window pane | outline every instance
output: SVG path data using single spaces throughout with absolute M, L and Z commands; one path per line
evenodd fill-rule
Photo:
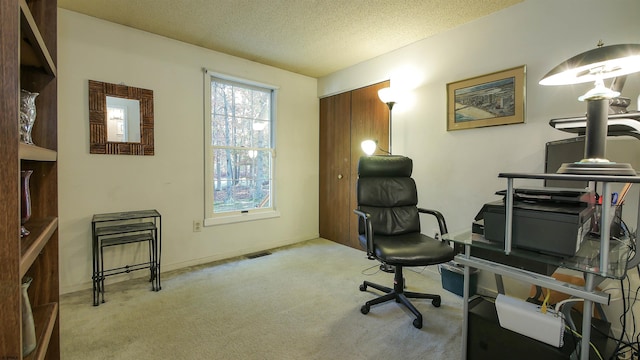
M 270 147 L 270 94 L 265 92 L 239 88 L 222 84 L 218 86 L 211 86 L 219 90 L 219 96 L 212 96 L 212 109 L 218 109 L 213 111 L 212 116 L 211 130 L 212 145 L 217 146 L 250 147 Z M 234 94 L 232 103 L 226 93 Z
M 209 128 L 211 136 L 211 162 L 207 167 L 213 181 L 207 187 L 214 195 L 208 198 L 214 202 L 208 204 L 207 209 L 211 206 L 213 214 L 228 212 L 235 212 L 261 208 L 273 208 L 272 189 L 273 173 L 272 158 L 273 154 L 272 133 L 273 89 L 218 78 L 211 76 L 211 108 Z
M 271 141 L 271 131 L 270 122 L 268 121 L 254 120 L 252 126 L 252 147 L 268 147 Z
M 215 149 L 213 159 L 214 178 L 213 176 L 214 209 L 215 213 L 246 210 L 271 207 L 271 178 L 270 174 L 271 162 L 271 152 L 267 150 L 223 149 Z

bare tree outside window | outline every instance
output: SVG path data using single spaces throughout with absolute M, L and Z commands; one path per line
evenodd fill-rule
M 211 140 L 210 147 L 212 164 L 207 168 L 212 172 L 210 185 L 213 195 L 213 214 L 233 212 L 241 212 L 272 207 L 273 165 L 273 152 L 272 135 L 274 90 L 218 78 L 211 76 L 211 107 L 210 122 Z

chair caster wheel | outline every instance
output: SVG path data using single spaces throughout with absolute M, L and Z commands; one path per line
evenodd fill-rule
M 441 299 L 439 298 L 435 299 L 432 300 L 432 305 L 435 307 L 440 307 L 441 303 Z
M 359 288 L 361 292 L 362 291 L 366 291 L 367 287 L 365 284 L 361 284 Z
M 362 314 L 366 314 L 365 315 L 369 313 L 370 307 L 366 305 L 363 305 L 360 310 Z
M 422 321 L 418 319 L 414 319 L 413 324 L 414 327 L 418 329 L 421 329 L 422 327 Z

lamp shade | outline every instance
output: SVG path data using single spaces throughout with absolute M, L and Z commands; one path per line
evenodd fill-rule
M 395 90 L 394 92 L 391 87 L 387 87 L 379 90 L 378 93 L 379 98 L 382 102 L 386 104 L 393 103 L 397 102 Z
M 567 60 L 554 68 L 550 71 L 540 80 L 539 84 L 544 85 L 565 85 L 582 83 L 622 76 L 640 71 L 640 44 L 617 44 L 619 45 L 601 46 L 577 55 Z
M 365 140 L 361 142 L 361 147 L 365 154 L 369 156 L 373 154 L 376 151 L 377 147 L 377 142 L 373 140 Z
M 628 164 L 612 162 L 605 158 L 608 115 L 608 111 L 610 100 L 620 95 L 621 85 L 616 85 L 614 89 L 609 89 L 604 86 L 603 79 L 623 77 L 622 84 L 626 75 L 640 71 L 640 44 L 624 44 L 604 46 L 600 40 L 597 48 L 577 55 L 567 60 L 554 68 L 541 79 L 539 85 L 568 85 L 589 82 L 595 83 L 595 87 L 578 99 L 587 102 L 587 111 L 585 133 L 585 148 L 584 157 L 581 161 L 572 163 L 565 163 L 558 169 L 558 173 L 572 174 L 603 175 L 623 175 L 634 176 L 637 172 Z

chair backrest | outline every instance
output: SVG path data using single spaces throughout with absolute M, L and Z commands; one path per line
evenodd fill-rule
M 374 235 L 397 235 L 415 232 L 420 232 L 420 222 L 417 207 L 418 199 L 415 181 L 411 178 L 412 170 L 412 160 L 406 156 L 389 155 L 360 157 L 358 168 L 357 193 L 357 203 L 360 210 L 370 214 Z M 363 233 L 362 221 L 359 223 L 360 233 Z

